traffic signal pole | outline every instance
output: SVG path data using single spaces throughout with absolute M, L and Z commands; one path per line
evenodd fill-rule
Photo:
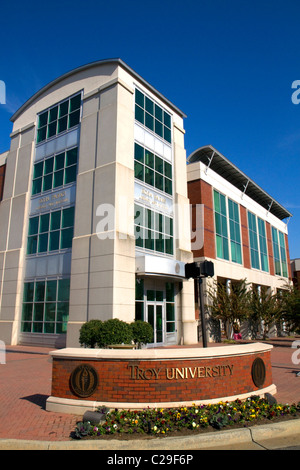
M 186 279 L 192 278 L 194 279 L 198 279 L 198 299 L 200 316 L 201 320 L 202 338 L 203 348 L 207 348 L 207 341 L 206 324 L 204 303 L 203 282 L 203 278 L 210 277 L 214 277 L 214 266 L 212 262 L 206 260 L 200 263 L 194 262 L 190 263 L 186 263 L 185 268 L 185 275 Z
M 199 309 L 201 321 L 201 325 L 202 337 L 203 348 L 207 348 L 207 344 L 206 323 L 205 314 L 204 303 L 203 282 L 203 278 L 199 276 L 198 281 L 198 289 Z

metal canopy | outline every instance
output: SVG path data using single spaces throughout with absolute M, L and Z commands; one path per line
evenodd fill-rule
M 288 211 L 266 192 L 225 157 L 212 146 L 208 145 L 199 148 L 190 155 L 187 159 L 188 163 L 201 162 L 207 166 L 206 173 L 209 167 L 210 168 L 241 191 L 263 207 L 264 208 L 281 220 L 292 217 L 292 214 Z

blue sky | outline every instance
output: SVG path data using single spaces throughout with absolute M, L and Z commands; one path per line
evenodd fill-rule
M 62 74 L 78 66 L 100 59 L 119 57 L 187 114 L 185 122 L 187 155 L 200 146 L 210 144 L 216 148 L 293 214 L 288 225 L 291 258 L 300 257 L 300 192 L 299 188 L 300 160 L 300 106 L 292 103 L 292 82 L 300 79 L 300 0 L 184 0 L 121 1 L 73 0 L 44 2 L 33 0 L 15 2 L 1 2 L 0 55 L 0 79 L 6 83 L 6 105 L 0 105 L 0 153 L 9 149 L 12 124 L 9 119 L 12 113 L 40 88 Z

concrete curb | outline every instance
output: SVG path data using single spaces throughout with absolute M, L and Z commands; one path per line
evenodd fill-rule
M 300 446 L 300 419 L 295 419 L 277 423 L 262 425 L 257 425 L 252 427 L 206 433 L 193 436 L 172 438 L 172 437 L 138 440 L 130 440 L 126 441 L 118 440 L 97 440 L 47 441 L 38 441 L 7 439 L 0 439 L 0 450 L 90 450 L 119 451 L 138 450 L 142 451 L 163 450 L 175 450 L 179 452 L 189 450 L 254 450 L 273 449 L 292 446 Z

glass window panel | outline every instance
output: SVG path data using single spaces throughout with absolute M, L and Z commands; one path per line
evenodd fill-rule
M 47 132 L 47 138 L 50 138 L 56 135 L 57 122 L 55 121 L 53 122 L 48 125 Z
M 38 253 L 47 252 L 48 250 L 48 233 L 44 233 L 44 234 L 39 235 L 38 244 Z
M 64 228 L 69 227 L 73 227 L 74 221 L 74 207 L 71 207 L 67 209 L 63 209 L 62 214 L 62 222 L 61 227 Z
M 56 295 L 57 285 L 57 281 L 55 280 L 48 280 L 46 283 L 46 298 L 45 296 L 46 301 L 56 301 Z
M 156 291 L 156 301 L 158 301 L 162 302 L 163 300 L 163 291 Z
M 167 142 L 171 143 L 171 130 L 164 126 L 164 138 Z
M 135 160 L 138 160 L 140 162 L 144 162 L 144 148 L 141 146 L 135 143 L 134 156 Z
M 163 120 L 163 111 L 161 107 L 156 104 L 155 105 L 155 118 L 157 118 L 161 123 Z
M 152 116 L 146 112 L 145 115 L 145 126 L 151 130 L 153 131 L 154 129 L 154 120 L 153 116 Z
M 135 299 L 138 300 L 144 300 L 144 280 L 139 278 L 137 278 L 136 281 Z
M 44 162 L 42 162 L 44 161 L 40 162 L 34 165 L 34 168 L 33 179 L 40 177 L 43 175 L 43 170 Z
M 70 99 L 70 112 L 72 112 L 80 108 L 81 102 L 81 94 L 79 94 Z
M 67 302 L 69 301 L 70 287 L 70 279 L 68 278 L 64 279 L 60 279 L 58 282 L 58 301 L 63 301 Z
M 48 322 L 53 322 L 55 321 L 56 307 L 56 303 L 45 303 L 45 321 Z
M 31 322 L 32 321 L 33 305 L 34 304 L 30 303 L 28 304 L 23 304 L 22 313 L 22 321 L 27 321 Z
M 218 192 L 216 191 L 214 191 L 214 207 L 216 212 L 220 213 L 220 199 L 219 195 L 220 196 Z
M 158 213 L 155 213 L 155 229 L 156 231 L 163 232 L 163 218 L 162 214 Z
M 56 334 L 65 334 L 67 331 L 67 322 L 63 322 L 65 323 L 58 323 L 54 324 L 56 325 Z
M 160 174 L 155 172 L 155 188 L 159 189 L 159 190 L 163 191 L 164 178 L 163 175 Z
M 31 332 L 31 328 L 32 324 L 31 322 L 22 322 L 21 327 L 21 331 L 24 332 Z
M 38 216 L 29 219 L 29 235 L 33 235 L 38 233 L 39 218 Z
M 38 125 L 38 129 L 40 129 L 40 128 L 45 126 L 47 124 L 48 118 L 48 111 L 45 112 L 39 115 Z
M 144 229 L 139 226 L 135 226 L 135 240 L 136 246 L 141 247 L 143 247 L 144 239 Z
M 142 302 L 136 302 L 135 305 L 135 320 L 137 321 L 139 320 L 144 321 L 144 303 Z
M 77 167 L 78 166 L 74 165 L 65 169 L 65 176 L 64 184 L 68 184 L 73 182 L 76 181 Z
M 43 324 L 42 322 L 36 323 L 38 322 L 34 322 L 32 325 L 32 331 L 35 333 L 42 333 L 43 331 Z
M 145 209 L 145 226 L 154 230 L 155 226 L 155 213 L 149 209 Z
M 164 175 L 169 178 L 172 178 L 172 165 L 167 162 L 164 162 Z
M 218 235 L 216 235 L 217 254 L 217 257 L 222 258 L 223 258 L 223 248 L 222 237 Z
M 164 162 L 160 157 L 156 156 L 155 156 L 155 170 L 160 173 L 163 174 L 164 172 Z
M 63 229 L 61 232 L 60 248 L 63 249 L 71 248 L 72 246 L 73 232 L 73 228 L 69 228 L 67 229 Z
M 138 180 L 144 181 L 144 165 L 136 161 L 134 163 L 134 174 L 135 178 L 140 179 Z
M 38 304 L 34 304 L 33 307 L 33 321 L 43 321 L 44 317 L 44 304 L 42 303 Z
M 64 132 L 67 128 L 67 124 L 68 120 L 67 116 L 65 116 L 63 117 L 58 120 L 58 124 L 57 131 L 59 133 Z
M 28 255 L 33 254 L 35 254 L 37 250 L 37 235 L 33 235 L 35 236 L 28 237 L 27 248 L 27 253 Z
M 150 301 L 155 301 L 155 290 L 150 289 L 152 290 L 147 290 L 147 300 Z
M 166 306 L 166 316 L 167 322 L 171 322 L 175 321 L 175 307 L 173 303 L 167 303 Z
M 154 154 L 151 152 L 147 150 L 145 150 L 145 163 L 148 167 L 153 168 L 154 168 Z
M 144 225 L 144 211 L 143 207 L 140 206 L 136 204 L 134 206 L 134 223 L 137 225 Z
M 50 214 L 48 213 L 40 216 L 39 233 L 48 232 L 49 228 L 49 226 Z
M 55 232 L 50 232 L 49 237 L 49 251 L 54 251 L 59 249 L 60 231 L 53 231 Z
M 45 140 L 46 138 L 47 127 L 42 127 L 44 128 L 39 129 L 37 133 L 37 143 L 39 143 Z
M 164 189 L 167 194 L 172 195 L 172 180 L 168 179 L 169 178 L 164 178 L 164 185 L 165 185 Z
M 144 94 L 137 89 L 135 91 L 135 102 L 141 106 L 142 107 L 144 107 Z
M 54 173 L 53 189 L 59 187 L 63 185 L 64 177 L 64 170 L 60 170 Z
M 26 302 L 31 302 L 33 301 L 34 287 L 34 282 L 28 282 L 24 284 L 23 301 Z
M 169 302 L 174 302 L 175 300 L 175 294 L 174 283 L 168 282 L 166 284 L 166 301 Z
M 159 252 L 164 252 L 164 241 L 163 236 L 160 232 L 156 238 L 155 243 L 155 250 Z
M 57 230 L 60 228 L 61 212 L 62 211 L 54 211 L 56 212 L 52 212 L 51 215 L 50 230 Z
M 151 169 L 147 167 L 145 167 L 145 182 L 150 185 L 153 186 L 154 186 L 154 170 Z
M 150 98 L 146 97 L 145 98 L 145 107 L 146 111 L 152 115 L 154 115 L 154 104 L 152 100 Z
M 39 194 L 41 192 L 42 188 L 42 177 L 35 180 L 33 180 L 32 191 L 32 195 Z
M 69 312 L 69 303 L 67 302 L 58 302 L 57 305 L 57 321 L 59 322 L 63 321 L 64 322 L 68 320 Z
M 173 237 L 169 237 L 171 238 L 166 238 L 165 241 L 165 252 L 168 254 L 172 255 L 173 253 Z
M 44 169 L 43 174 L 45 175 L 53 172 L 53 167 L 54 157 L 52 157 L 47 159 L 46 159 L 44 163 Z
M 161 137 L 163 137 L 163 126 L 161 122 L 156 119 L 155 120 L 155 133 Z
M 54 322 L 50 323 L 46 322 L 48 323 L 44 323 L 44 333 L 50 334 L 54 333 L 55 329 L 55 324 Z
M 49 175 L 44 176 L 43 181 L 43 192 L 48 191 L 48 190 L 52 189 L 52 184 L 53 174 L 47 174 Z
M 78 149 L 77 147 L 66 152 L 66 166 L 70 166 L 75 164 L 77 163 L 77 159 Z
M 166 216 L 165 217 L 165 232 L 168 236 L 169 235 L 173 236 L 173 219 Z
M 52 108 L 49 111 L 49 123 L 53 122 L 53 121 L 57 120 L 58 112 L 58 106 L 56 106 Z
M 135 105 L 135 119 L 141 123 L 144 124 L 144 110 L 139 107 L 140 106 Z
M 69 115 L 69 120 L 68 127 L 69 129 L 79 124 L 80 120 L 80 110 L 77 110 Z
M 150 250 L 154 250 L 155 247 L 154 242 L 155 236 L 155 232 L 149 229 L 150 230 L 145 230 L 145 248 Z
M 68 114 L 68 108 L 69 102 L 68 100 L 60 104 L 59 109 L 59 118 L 60 118 Z
M 54 170 L 56 171 L 64 168 L 65 164 L 65 154 L 64 152 L 55 156 L 55 166 Z
M 223 238 L 223 247 L 224 259 L 229 260 L 229 251 L 228 240 L 227 238 Z
M 220 195 L 220 204 L 221 214 L 225 216 L 226 216 L 227 213 L 226 208 L 226 203 L 225 196 L 221 194 Z
M 164 111 L 163 115 L 164 117 L 164 124 L 169 128 L 171 128 L 171 117 L 168 113 Z
M 37 281 L 35 287 L 35 294 L 34 298 L 35 302 L 42 302 L 44 301 L 45 291 L 45 281 Z
M 171 333 L 175 332 L 175 322 L 167 322 L 166 325 L 166 329 L 167 333 Z

